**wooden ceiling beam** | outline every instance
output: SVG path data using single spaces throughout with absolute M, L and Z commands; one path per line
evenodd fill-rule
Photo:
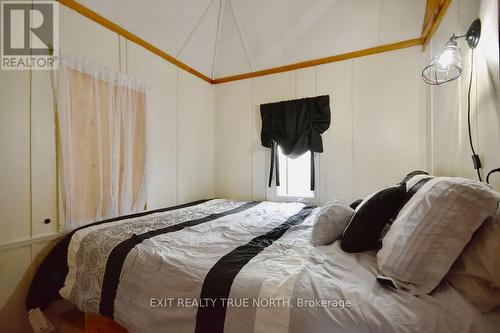
M 212 79 L 163 51 L 139 37 L 111 21 L 73 0 L 58 0 L 59 3 L 74 10 L 84 16 L 106 28 L 145 48 L 154 54 L 182 69 L 192 74 L 209 83 L 213 83 Z
M 214 79 L 214 84 L 226 83 L 227 82 L 274 74 L 309 67 L 315 66 L 328 63 L 346 60 L 371 55 L 416 46 L 422 44 L 422 38 L 416 38 L 395 43 L 383 45 L 357 51 L 337 55 L 323 58 L 306 61 L 272 68 L 257 71 L 243 74 Z
M 423 47 L 425 47 L 431 39 L 445 15 L 446 12 L 452 0 L 427 0 L 426 8 L 424 17 L 424 21 L 422 29 L 422 35 Z
M 424 45 L 429 41 L 443 17 L 451 0 L 428 0 L 424 20 L 424 25 L 422 33 L 422 37 L 374 47 L 318 59 L 311 60 L 257 71 L 225 77 L 213 79 L 205 75 L 163 51 L 134 34 L 86 7 L 73 0 L 56 0 L 61 4 L 77 12 L 95 22 L 139 45 L 165 60 L 211 84 L 217 84 L 283 72 L 334 62 L 356 58 L 420 45 Z

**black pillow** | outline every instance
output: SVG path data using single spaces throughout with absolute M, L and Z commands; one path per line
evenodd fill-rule
M 353 253 L 380 249 L 382 234 L 396 217 L 400 209 L 406 201 L 407 194 L 406 187 L 404 183 L 384 189 L 367 198 L 358 206 L 354 215 L 351 219 L 342 236 L 341 247 L 345 252 Z
M 350 204 L 350 206 L 352 209 L 356 209 L 361 203 L 364 200 L 362 199 L 358 199 L 354 201 Z
M 404 184 L 409 181 L 409 180 L 415 176 L 420 175 L 429 175 L 428 172 L 420 170 L 416 170 L 407 174 L 399 184 Z

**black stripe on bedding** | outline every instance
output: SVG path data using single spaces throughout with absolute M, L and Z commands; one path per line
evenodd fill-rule
M 108 257 L 105 270 L 101 292 L 100 308 L 99 310 L 102 315 L 112 318 L 114 317 L 114 304 L 120 277 L 124 262 L 128 254 L 135 246 L 148 239 L 159 235 L 179 231 L 184 228 L 198 225 L 218 219 L 225 216 L 242 212 L 259 204 L 260 202 L 253 201 L 233 209 L 220 213 L 207 216 L 203 218 L 188 221 L 162 228 L 154 230 L 141 234 L 133 236 L 117 245 L 113 249 Z
M 224 300 L 228 298 L 232 284 L 236 276 L 245 265 L 251 260 L 281 237 L 288 229 L 303 222 L 315 207 L 306 207 L 281 224 L 270 231 L 264 234 L 254 238 L 246 244 L 238 247 L 224 256 L 213 266 L 205 277 L 201 292 L 200 299 L 210 299 L 215 301 L 214 306 L 204 307 L 199 307 L 197 313 L 195 333 L 222 333 L 224 330 L 224 326 L 226 311 Z
M 78 228 L 74 230 L 60 240 L 44 259 L 36 272 L 31 284 L 26 300 L 26 306 L 27 310 L 39 307 L 43 310 L 47 308 L 51 302 L 61 298 L 58 291 L 63 287 L 65 279 L 68 273 L 67 254 L 69 244 L 72 237 L 77 231 L 97 225 L 144 216 L 152 214 L 180 209 L 197 205 L 213 199 L 205 199 L 170 207 L 136 213 L 117 217 L 95 222 Z
M 170 211 L 189 207 L 198 205 L 214 199 L 202 199 L 204 200 L 199 200 L 192 202 L 170 207 L 157 209 L 155 210 L 150 210 L 132 214 L 120 216 L 92 223 L 78 228 L 73 231 L 72 230 L 72 234 L 80 230 L 97 225 L 123 220 L 140 217 L 157 213 Z

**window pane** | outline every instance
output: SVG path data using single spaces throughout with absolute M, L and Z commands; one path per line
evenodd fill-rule
M 288 158 L 288 195 L 299 196 L 312 196 L 310 189 L 310 152 L 306 152 L 301 156 L 295 159 Z
M 310 190 L 310 152 L 306 152 L 301 156 L 295 159 L 289 158 L 282 154 L 280 149 L 278 149 L 278 154 L 280 161 L 280 187 L 277 188 L 277 195 L 282 196 L 309 197 L 314 197 L 314 192 Z
M 285 196 L 288 195 L 287 186 L 288 181 L 287 180 L 287 162 L 288 158 L 281 152 L 281 149 L 278 145 L 278 153 L 279 163 L 280 171 L 279 169 L 280 179 L 280 186 L 277 187 L 277 195 L 281 196 Z

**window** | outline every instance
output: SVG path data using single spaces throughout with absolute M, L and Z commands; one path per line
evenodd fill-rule
M 302 198 L 315 198 L 315 192 L 310 190 L 310 170 L 311 166 L 310 159 L 310 152 L 306 152 L 301 156 L 295 159 L 287 157 L 282 153 L 280 148 L 278 148 L 280 182 L 280 186 L 275 188 L 277 198 L 283 197 L 283 199 Z
M 54 93 L 56 97 L 59 137 L 58 155 L 61 162 L 61 186 L 66 229 L 70 230 L 93 221 L 144 210 L 147 197 L 147 127 L 147 86 L 125 75 L 68 55 L 62 55 L 60 59 L 60 68 L 54 75 Z

